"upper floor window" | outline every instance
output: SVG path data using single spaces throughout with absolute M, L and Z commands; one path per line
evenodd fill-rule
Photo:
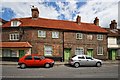
M 103 40 L 103 35 L 102 34 L 98 34 L 97 36 L 97 40 Z
M 76 39 L 82 39 L 83 38 L 83 34 L 81 33 L 76 33 Z
M 19 40 L 19 33 L 14 33 L 12 34 L 9 35 L 10 40 Z
M 11 24 L 12 27 L 15 27 L 20 25 L 21 24 L 20 21 L 12 21 Z
M 92 40 L 93 39 L 93 35 L 89 34 L 88 33 L 87 38 L 88 40 Z
M 103 47 L 97 47 L 97 55 L 103 55 Z
M 38 30 L 38 37 L 46 37 L 46 31 Z
M 52 32 L 52 38 L 59 38 L 59 32 Z

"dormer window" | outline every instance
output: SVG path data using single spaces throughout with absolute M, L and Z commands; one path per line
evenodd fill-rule
M 12 27 L 16 27 L 20 25 L 21 24 L 20 21 L 12 21 L 11 24 Z

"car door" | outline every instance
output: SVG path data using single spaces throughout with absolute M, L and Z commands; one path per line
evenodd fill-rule
M 95 65 L 95 62 L 93 58 L 89 56 L 86 56 L 86 66 L 91 66 Z
M 24 60 L 24 63 L 28 66 L 33 66 L 34 65 L 34 61 L 32 57 L 33 56 L 28 55 L 30 56 L 26 56 Z
M 41 61 L 39 56 L 35 56 L 33 57 L 34 61 L 34 66 L 40 66 L 41 65 Z
M 80 64 L 81 65 L 85 65 L 86 63 L 85 57 L 83 56 L 78 56 L 78 60 Z

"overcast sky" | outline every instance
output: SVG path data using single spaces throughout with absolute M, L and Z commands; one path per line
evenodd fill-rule
M 53 19 L 65 20 L 74 21 L 76 20 L 76 16 L 79 15 L 81 16 L 81 21 L 84 22 L 89 23 L 93 23 L 94 18 L 97 17 L 99 18 L 100 22 L 100 26 L 105 27 L 109 27 L 111 20 L 116 20 L 118 23 L 118 3 L 120 0 L 2 0 L 2 5 L 0 5 L 0 17 L 6 20 L 9 20 L 13 18 L 31 17 L 31 6 L 33 5 L 37 7 L 38 7 L 39 11 L 40 12 L 39 17 Z

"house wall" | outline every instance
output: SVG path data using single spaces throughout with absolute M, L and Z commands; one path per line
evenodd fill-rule
M 52 53 L 54 57 L 63 57 L 63 48 L 71 48 L 71 56 L 75 54 L 75 51 L 77 47 L 81 47 L 84 48 L 84 53 L 87 54 L 87 49 L 93 49 L 93 55 L 94 53 L 93 57 L 101 59 L 106 59 L 108 58 L 107 51 L 107 38 L 106 34 L 103 34 L 104 39 L 102 40 L 97 40 L 97 35 L 96 33 L 83 33 L 83 39 L 77 40 L 76 37 L 76 33 L 77 33 L 79 32 L 71 31 L 64 31 L 64 35 L 63 36 L 63 31 L 59 30 L 50 29 L 34 28 L 23 28 L 20 32 L 18 28 L 7 28 L 9 29 L 4 29 L 3 32 L 2 37 L 2 41 L 10 41 L 9 38 L 9 34 L 12 33 L 20 33 L 20 40 L 17 41 L 25 41 L 29 42 L 32 46 L 32 53 L 37 53 L 41 55 L 44 55 L 44 50 L 45 46 L 51 46 L 52 48 Z M 42 30 L 46 31 L 46 36 L 47 37 L 43 38 L 38 37 L 38 30 Z M 103 51 L 103 55 L 97 55 L 97 48 L 98 46 L 102 46 L 104 48 Z M 59 38 L 55 39 L 52 38 L 52 31 L 59 31 Z M 93 35 L 93 39 L 88 41 L 87 36 L 89 34 Z M 64 47 L 63 45 L 64 42 Z M 64 41 L 63 39 L 64 37 Z
M 114 59 L 120 59 L 120 50 L 119 37 L 108 37 L 107 41 L 108 39 L 108 49 L 111 50 L 116 50 L 116 55 L 115 56 L 116 58 Z M 110 50 L 109 53 L 110 56 L 112 54 Z
M 106 34 L 103 34 L 103 40 L 97 40 L 97 34 L 95 33 L 82 33 L 83 35 L 83 39 L 76 39 L 76 33 L 79 33 L 77 32 L 65 32 L 64 35 L 64 48 L 71 48 L 71 55 L 72 57 L 75 53 L 76 48 L 78 48 L 79 47 L 84 49 L 84 54 L 87 54 L 87 49 L 93 49 L 93 57 L 101 59 L 107 59 L 108 58 L 107 49 L 107 38 Z M 97 55 L 97 47 L 99 46 L 103 47 L 103 55 Z M 89 35 L 89 34 L 93 35 L 93 39 L 91 40 L 87 39 L 87 35 Z

